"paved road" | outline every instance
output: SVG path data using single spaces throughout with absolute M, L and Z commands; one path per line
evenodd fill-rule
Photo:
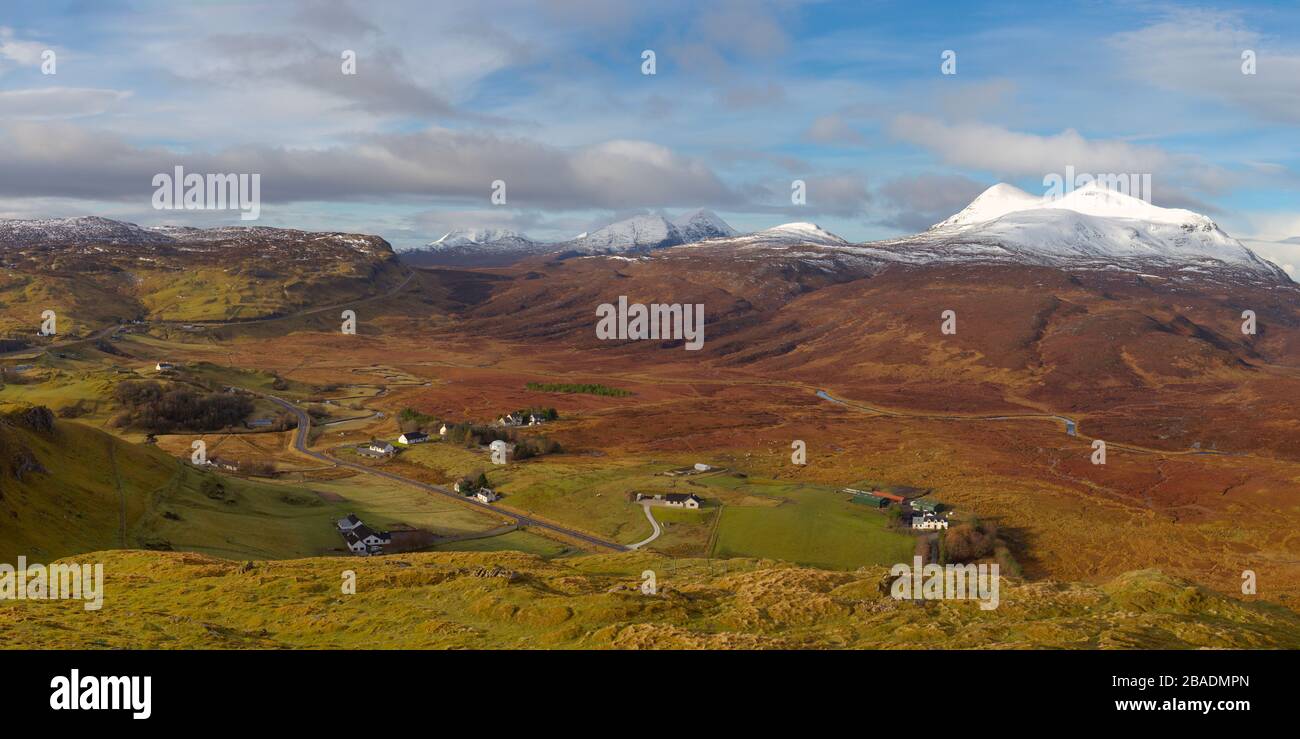
M 652 526 L 653 532 L 651 536 L 639 542 L 629 545 L 627 549 L 636 550 L 656 540 L 661 534 L 661 527 L 653 515 L 650 503 L 646 502 L 641 502 L 646 517 Z
M 315 459 L 339 466 L 347 467 L 365 473 L 374 475 L 468 504 L 495 514 L 515 519 L 520 527 L 538 528 L 600 548 L 627 552 L 628 547 L 530 517 L 501 509 L 463 496 L 447 488 L 425 483 L 382 470 L 372 468 L 365 465 L 331 457 L 307 448 L 311 425 L 310 415 L 293 404 L 273 395 L 261 395 L 295 414 L 298 424 L 293 443 L 296 450 Z
M 86 337 L 64 340 L 45 345 L 32 345 L 23 349 L 4 352 L 0 352 L 0 358 L 33 354 L 37 356 L 49 351 L 106 338 L 122 326 L 115 324 L 99 330 Z

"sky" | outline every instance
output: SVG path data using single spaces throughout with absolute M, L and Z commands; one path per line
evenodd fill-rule
M 1053 173 L 1150 174 L 1154 204 L 1197 210 L 1278 263 L 1300 265 L 1300 4 L 1271 2 L 1222 4 L 1120 2 L 1024 3 L 749 0 L 314 1 L 0 0 L 0 219 L 100 215 L 148 225 L 250 225 L 234 211 L 154 209 L 154 177 L 182 165 L 188 173 L 258 173 L 261 183 L 260 225 L 379 234 L 401 249 L 423 244 L 455 228 L 510 228 L 540 240 L 562 240 L 632 214 L 710 209 L 744 232 L 793 221 L 810 221 L 855 242 L 915 233 L 959 210 L 988 186 L 1005 181 L 1039 194 Z M 806 202 L 791 202 L 793 181 L 805 183 Z M 355 74 L 343 73 L 346 51 L 355 53 Z M 504 204 L 492 200 L 496 180 L 504 183 Z M 1254 74 L 1242 73 L 1247 51 L 1253 54 Z

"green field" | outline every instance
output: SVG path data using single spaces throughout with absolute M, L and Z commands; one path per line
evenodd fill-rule
M 777 559 L 817 567 L 846 570 L 868 565 L 890 565 L 911 560 L 915 537 L 887 529 L 885 516 L 875 511 L 849 503 L 846 496 L 826 487 L 720 477 L 710 477 L 701 480 L 706 486 L 724 490 L 733 496 L 744 496 L 757 505 L 731 504 L 722 508 L 712 555 L 716 557 L 751 557 Z
M 518 530 L 497 536 L 435 545 L 428 551 L 441 552 L 487 552 L 512 551 L 538 555 L 547 559 L 582 553 L 582 551 L 541 535 L 531 533 L 527 531 Z

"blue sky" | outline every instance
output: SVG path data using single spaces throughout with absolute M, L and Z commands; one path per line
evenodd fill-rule
M 1300 8 L 1283 4 L 794 2 L 555 0 L 551 2 L 141 2 L 80 0 L 6 5 L 0 20 L 0 218 L 106 215 L 146 224 L 237 224 L 236 212 L 152 210 L 152 176 L 180 164 L 190 171 L 260 173 L 263 225 L 378 233 L 402 248 L 426 242 L 455 227 L 510 227 L 538 238 L 561 239 L 632 213 L 710 208 L 744 231 L 791 221 L 812 221 L 855 241 L 918 231 L 958 210 L 987 186 L 1003 180 L 1037 193 L 1050 173 L 1151 173 L 1155 203 L 1203 211 L 1252 244 L 1300 236 Z M 342 75 L 340 55 L 347 48 L 357 53 L 357 75 Z M 491 183 L 499 178 L 508 186 L 505 206 L 490 203 Z M 807 204 L 789 202 L 793 179 L 807 182 Z M 943 51 L 956 52 L 956 75 L 940 74 Z M 1241 74 L 1241 53 L 1255 51 L 1257 74 Z M 642 75 L 642 51 L 656 52 L 656 75 Z M 56 52 L 56 74 L 41 74 L 42 51 Z

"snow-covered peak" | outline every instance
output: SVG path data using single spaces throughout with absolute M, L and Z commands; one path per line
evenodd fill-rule
M 1000 183 L 988 188 L 961 211 L 942 222 L 936 224 L 931 228 L 957 227 L 994 220 L 1009 213 L 1041 206 L 1043 200 L 1014 186 L 1004 183 Z
M 732 227 L 711 211 L 702 209 L 680 215 L 671 222 L 677 227 L 685 243 L 690 243 L 715 238 L 725 238 L 735 236 L 737 233 Z
M 443 248 L 454 248 L 480 246 L 515 246 L 534 243 L 524 235 L 512 230 L 504 229 L 484 228 L 486 229 L 466 229 L 454 230 L 431 242 L 427 246 L 434 249 Z
M 1129 219 L 1162 224 L 1191 224 L 1197 227 L 1214 227 L 1213 221 L 1207 217 L 1184 209 L 1163 208 L 1126 193 L 1110 189 L 1100 182 L 1092 181 L 1059 197 L 1036 196 L 1005 183 L 1000 183 L 987 189 L 960 212 L 932 227 L 932 229 L 959 228 L 990 222 L 1013 213 L 1044 209 L 1066 210 L 1092 216 Z
M 676 245 L 684 242 L 680 232 L 676 226 L 660 215 L 652 214 L 644 214 L 635 216 L 616 222 L 592 232 L 571 242 L 572 246 L 580 251 L 595 252 L 616 252 L 653 249 Z
M 962 211 L 919 235 L 884 244 L 889 256 L 910 261 L 1008 261 L 1029 264 L 1134 270 L 1153 267 L 1212 269 L 1215 264 L 1284 280 L 1280 270 L 1222 231 L 1210 218 L 1191 211 L 1160 207 L 1095 182 L 1060 197 L 1036 197 L 1005 183 L 989 188 Z M 871 252 L 876 245 L 864 245 Z
M 771 243 L 800 244 L 843 245 L 849 242 L 815 224 L 806 222 L 794 222 L 780 225 L 751 234 L 746 238 Z

